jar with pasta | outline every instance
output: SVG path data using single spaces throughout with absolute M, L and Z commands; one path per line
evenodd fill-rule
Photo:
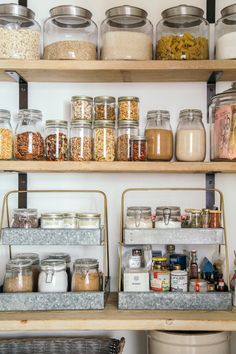
M 139 121 L 139 97 L 129 96 L 118 97 L 118 120 L 121 121 L 126 120 Z
M 46 155 L 46 160 L 51 161 L 63 161 L 67 160 L 68 146 L 68 127 L 67 129 L 68 124 L 67 121 L 59 120 L 47 120 L 46 123 L 45 151 Z
M 106 120 L 115 121 L 116 117 L 116 102 L 115 97 L 109 96 L 98 96 L 94 98 L 94 110 L 95 120 Z
M 115 122 L 111 121 L 106 121 L 98 120 L 100 121 L 95 121 L 94 136 L 94 143 L 93 156 L 95 161 L 107 161 L 107 162 L 116 160 L 115 159 L 116 151 L 116 139 Z
M 0 160 L 8 160 L 12 159 L 12 155 L 13 137 L 11 125 L 10 120 L 10 116 L 11 116 L 9 111 L 1 109 L 0 112 Z
M 72 121 L 77 120 L 79 120 L 92 121 L 93 115 L 93 99 L 92 97 L 84 96 L 73 96 L 71 100 L 71 117 Z
M 162 13 L 162 20 L 157 24 L 156 31 L 157 44 L 156 47 L 156 55 L 157 59 L 166 60 L 201 60 L 209 58 L 209 49 L 208 45 L 209 35 L 209 22 L 203 17 L 204 11 L 200 8 L 194 6 L 180 5 L 164 10 Z
M 118 131 L 117 136 L 118 134 L 117 141 L 117 160 L 120 161 L 129 161 L 131 160 L 130 151 L 130 139 L 134 136 L 138 135 L 138 122 L 130 121 L 120 121 L 118 125 Z
M 73 292 L 94 291 L 99 291 L 100 286 L 99 273 L 99 265 L 97 260 L 88 258 L 89 259 L 77 259 L 74 264 L 74 269 L 72 279 L 72 290 Z
M 71 123 L 70 134 L 70 160 L 75 161 L 88 161 L 92 160 L 92 122 L 86 121 L 75 121 Z

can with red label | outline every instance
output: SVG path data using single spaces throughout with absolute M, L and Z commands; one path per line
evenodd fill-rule
M 150 284 L 151 290 L 163 292 L 166 291 L 170 291 L 170 271 L 166 270 L 155 269 L 151 271 L 150 276 Z
M 190 293 L 199 292 L 207 292 L 208 290 L 208 284 L 206 280 L 202 279 L 191 279 L 190 282 L 189 287 L 189 291 Z

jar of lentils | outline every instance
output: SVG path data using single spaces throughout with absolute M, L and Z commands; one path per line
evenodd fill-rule
M 72 121 L 77 120 L 79 120 L 92 121 L 93 115 L 93 99 L 92 97 L 84 96 L 73 96 L 71 100 L 71 117 Z
M 102 120 L 115 121 L 116 117 L 116 102 L 115 97 L 109 96 L 98 96 L 94 98 L 94 108 L 95 120 Z
M 10 111 L 1 109 L 0 112 L 0 160 L 8 160 L 12 159 L 12 155 L 13 137 L 12 130 L 10 122 Z
M 87 120 L 75 121 L 71 123 L 70 134 L 70 160 L 75 161 L 88 161 L 92 160 L 92 122 L 86 121 Z
M 99 121 L 95 121 L 94 136 L 94 160 L 97 161 L 114 161 L 115 159 L 116 139 L 115 122 L 111 121 L 97 120 Z
M 46 123 L 45 146 L 46 160 L 51 161 L 63 161 L 67 160 L 68 148 L 68 125 L 67 121 L 61 120 L 47 120 Z
M 130 139 L 134 136 L 138 135 L 138 122 L 132 121 L 120 121 L 118 125 L 118 129 L 117 148 L 117 160 L 120 161 L 129 161 L 131 160 L 130 151 Z
M 126 96 L 124 97 L 119 97 L 118 100 L 118 120 L 121 121 L 126 120 L 135 121 L 139 121 L 139 98 L 137 97 L 130 96 Z

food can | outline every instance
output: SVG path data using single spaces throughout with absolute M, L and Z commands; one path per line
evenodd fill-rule
M 151 290 L 163 292 L 171 290 L 170 289 L 170 272 L 166 270 L 167 271 L 157 270 L 153 270 L 150 274 L 150 280 Z
M 203 292 L 203 293 L 208 291 L 208 284 L 206 280 L 202 279 L 194 279 L 190 280 L 189 288 L 189 292 L 191 293 L 198 292 Z
M 188 290 L 188 283 L 187 272 L 183 270 L 173 270 L 171 273 L 171 291 L 176 292 L 187 292 Z

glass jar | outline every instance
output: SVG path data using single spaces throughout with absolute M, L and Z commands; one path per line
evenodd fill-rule
M 10 111 L 6 110 L 0 109 L 0 160 L 8 160 L 12 159 L 13 139 L 12 126 L 11 128 L 10 117 L 11 119 Z
M 95 120 L 94 135 L 94 145 L 93 156 L 95 161 L 113 161 L 115 160 L 116 144 L 116 139 L 115 122 L 111 121 L 107 121 L 100 120 L 96 121 Z
M 75 213 L 64 213 L 63 216 L 63 228 L 66 229 L 76 229 L 77 227 L 77 214 Z
M 170 272 L 167 268 L 166 261 L 167 261 L 166 257 L 154 257 L 153 260 L 153 265 L 152 269 L 150 273 L 150 286 L 151 290 L 156 291 L 164 292 L 170 290 Z
M 202 209 L 201 217 L 202 223 L 202 228 L 209 228 L 210 214 L 210 210 L 208 209 Z
M 84 96 L 73 96 L 71 100 L 71 117 L 72 121 L 76 121 L 79 120 L 92 122 L 93 114 L 93 99 L 92 97 Z
M 206 135 L 205 128 L 202 121 L 202 112 L 199 110 L 191 109 L 188 109 L 180 111 L 180 120 L 177 128 L 176 137 L 176 159 L 179 161 L 187 161 L 191 162 L 204 161 L 206 153 Z
M 92 213 L 78 213 L 77 216 L 77 225 L 78 229 L 97 229 L 101 227 L 101 216 L 100 214 Z
M 68 291 L 72 290 L 71 289 L 71 259 L 70 255 L 66 253 L 59 252 L 57 253 L 51 253 L 44 259 L 49 260 L 47 259 L 61 260 L 65 262 L 66 266 L 66 270 L 68 281 Z
M 64 214 L 62 213 L 45 213 L 41 214 L 41 228 L 44 229 L 60 229 L 64 227 Z
M 99 266 L 98 261 L 95 259 L 77 259 L 74 264 L 74 269 L 72 279 L 72 290 L 73 292 L 94 291 L 99 291 L 100 287 L 99 272 L 98 270 Z
M 80 121 L 74 121 L 71 123 L 70 132 L 70 145 L 69 143 L 70 149 L 70 160 L 73 161 L 88 161 L 92 160 L 92 146 L 93 142 L 92 133 L 92 122 L 86 121 L 87 120 L 82 120 Z
M 33 290 L 33 283 L 32 266 L 32 262 L 29 260 L 15 259 L 13 260 L 9 260 L 6 266 L 6 272 L 4 280 L 3 292 L 8 293 L 28 292 L 32 292 Z
M 95 60 L 97 57 L 97 40 L 98 34 L 96 25 L 92 20 L 92 13 L 86 9 L 77 6 L 67 5 L 54 7 L 50 11 L 50 17 L 44 22 L 44 59 L 55 60 L 66 60 L 70 59 L 75 60 Z
M 194 209 L 190 209 L 189 211 L 191 214 L 191 221 L 189 225 L 190 228 L 201 228 L 202 226 L 202 210 Z
M 95 120 L 100 120 L 115 121 L 116 119 L 116 103 L 115 97 L 109 96 L 98 96 L 94 98 L 94 112 Z
M 14 158 L 21 160 L 42 160 L 44 157 L 44 144 L 42 122 L 42 112 L 38 110 L 28 109 L 23 109 L 19 111 L 18 117 L 18 121 L 15 132 L 14 143 Z
M 41 30 L 39 24 L 35 20 L 35 13 L 31 10 L 23 6 L 15 4 L 10 3 L 8 4 L 0 4 L 0 20 L 1 24 L 0 31 L 0 59 L 15 59 L 32 60 L 36 60 L 40 59 L 40 32 Z
M 45 144 L 45 148 L 46 160 L 51 161 L 63 161 L 67 160 L 68 148 L 68 125 L 67 121 L 61 120 L 48 120 L 46 121 Z
M 138 134 L 138 122 L 132 121 L 120 121 L 118 125 L 117 142 L 117 160 L 120 161 L 129 161 L 131 160 L 130 151 L 131 143 L 130 145 L 130 140 L 133 136 L 137 136 Z
M 68 282 L 66 270 L 66 264 L 64 260 L 57 259 L 53 259 L 49 258 L 51 259 L 42 260 L 41 263 L 41 269 L 38 282 L 38 291 L 41 292 L 66 292 L 68 287 Z
M 149 111 L 147 114 L 147 122 L 145 130 L 145 134 L 147 141 L 147 159 L 155 161 L 170 161 L 173 156 L 173 136 L 172 129 L 170 123 L 170 115 L 168 111 L 159 110 L 155 111 Z
M 151 22 L 147 18 L 147 13 L 145 10 L 135 7 L 126 5 L 115 7 L 105 11 L 106 18 L 101 25 L 101 60 L 152 60 L 152 55 L 153 27 Z
M 118 97 L 118 120 L 121 121 L 129 120 L 130 121 L 134 121 L 138 122 L 139 120 L 139 97 L 129 96 Z
M 18 253 L 20 254 L 16 254 L 12 259 L 18 259 L 30 261 L 32 262 L 32 267 L 33 285 L 33 291 L 36 292 L 37 292 L 38 284 L 38 279 L 40 270 L 39 261 L 39 255 L 36 253 Z
M 37 228 L 38 226 L 38 214 L 37 209 L 24 209 L 18 208 L 20 209 L 14 209 L 13 211 L 13 215 L 11 225 L 12 228 Z
M 130 139 L 131 149 L 131 161 L 146 161 L 147 159 L 147 144 L 146 137 L 144 136 L 134 136 Z
M 156 31 L 157 44 L 156 49 L 156 53 L 157 59 L 166 60 L 192 60 L 209 59 L 209 53 L 208 43 L 209 37 L 209 23 L 203 16 L 204 12 L 201 8 L 185 5 L 180 5 L 164 10 L 162 13 L 162 20 L 157 24 Z
M 236 3 L 226 7 L 221 10 L 221 18 L 216 22 L 215 27 L 215 44 L 216 42 L 215 53 L 216 59 L 236 59 L 236 50 L 235 46 L 236 34 Z
M 125 227 L 129 229 L 138 228 L 144 229 L 153 227 L 152 216 L 152 212 L 150 207 L 144 207 L 140 206 L 142 207 L 128 207 L 127 210 L 127 214 L 126 218 Z
M 209 211 L 210 213 L 209 227 L 211 228 L 220 228 L 221 226 L 221 216 L 222 212 L 219 210 L 211 210 Z
M 162 206 L 156 208 L 155 228 L 169 228 L 167 229 L 181 228 L 181 211 L 180 207 L 170 206 Z

